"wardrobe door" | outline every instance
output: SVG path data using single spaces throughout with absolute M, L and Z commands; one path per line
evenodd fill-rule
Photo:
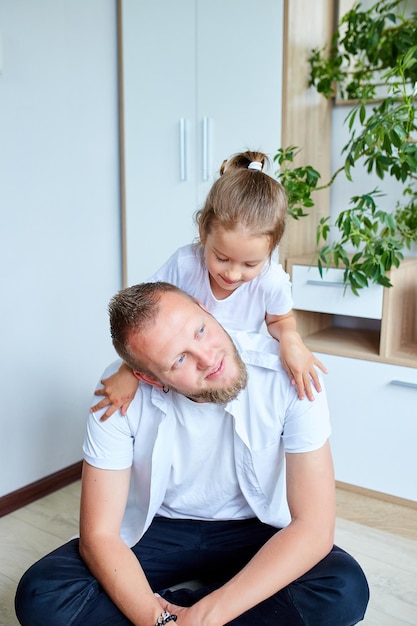
M 198 200 L 203 200 L 218 171 L 223 160 L 234 153 L 248 148 L 259 149 L 272 157 L 281 145 L 283 39 L 284 8 L 282 0 L 263 0 L 261 4 L 250 0 L 197 0 L 197 113 L 198 117 L 197 154 Z
M 129 285 L 142 281 L 152 274 L 176 248 L 191 241 L 194 236 L 192 216 L 196 206 L 195 127 L 196 90 L 195 85 L 196 68 L 195 41 L 195 0 L 153 0 L 149 2 L 134 0 L 121 0 L 121 33 L 123 96 L 122 111 L 124 148 L 122 158 L 122 171 L 125 195 L 125 222 L 124 226 L 125 260 L 125 282 Z
M 272 156 L 280 145 L 281 131 L 281 113 L 283 0 L 264 0 L 261 7 L 251 0 L 179 0 L 174 3 L 164 0 L 154 0 L 151 4 L 134 0 L 121 0 L 121 20 L 124 140 L 123 158 L 124 162 L 125 215 L 124 232 L 125 256 L 125 283 L 130 284 L 144 280 L 156 270 L 175 249 L 193 240 L 197 234 L 192 216 L 202 205 L 223 160 L 234 153 L 248 148 L 259 149 Z

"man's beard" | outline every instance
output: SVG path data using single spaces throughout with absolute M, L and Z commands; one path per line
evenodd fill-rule
M 198 393 L 188 393 L 185 391 L 180 391 L 174 387 L 170 386 L 171 390 L 186 396 L 194 401 L 203 402 L 209 402 L 223 404 L 235 399 L 242 390 L 246 387 L 248 379 L 248 375 L 246 367 L 233 344 L 235 361 L 238 367 L 238 375 L 232 385 L 225 389 L 211 388 L 213 389 L 208 388 Z

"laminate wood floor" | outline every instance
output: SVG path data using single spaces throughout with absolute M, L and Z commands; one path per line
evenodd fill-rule
M 337 489 L 337 515 L 342 518 L 376 528 L 417 541 L 417 509 L 390 501 L 386 501 L 350 490 L 344 489 Z
M 367 626 L 400 626 L 417 625 L 417 511 L 337 489 L 338 510 L 336 543 L 349 552 L 359 561 L 367 576 L 371 591 L 371 599 L 363 624 Z M 0 626 L 18 626 L 13 606 L 16 586 L 22 574 L 31 564 L 78 532 L 78 518 L 80 482 L 71 485 L 35 502 L 0 519 Z

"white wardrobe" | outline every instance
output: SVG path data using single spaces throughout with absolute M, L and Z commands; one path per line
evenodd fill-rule
M 262 150 L 272 158 L 281 143 L 281 121 L 283 42 L 283 0 L 265 0 L 261 3 L 245 0 L 154 0 L 150 3 L 136 0 L 119 0 L 120 31 L 122 152 L 122 181 L 124 197 L 125 284 L 132 284 L 147 279 L 178 246 L 191 242 L 197 235 L 192 216 L 202 204 L 223 160 L 234 153 L 248 148 Z

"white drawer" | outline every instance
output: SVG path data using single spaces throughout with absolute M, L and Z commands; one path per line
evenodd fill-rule
M 374 319 L 382 319 L 383 286 L 374 284 L 360 291 L 360 296 L 354 295 L 349 286 L 345 289 L 343 281 L 343 274 L 344 270 L 335 268 L 323 269 L 323 278 L 321 278 L 318 268 L 301 265 L 294 265 L 292 269 L 292 292 L 295 309 L 317 312 L 343 315 Z

